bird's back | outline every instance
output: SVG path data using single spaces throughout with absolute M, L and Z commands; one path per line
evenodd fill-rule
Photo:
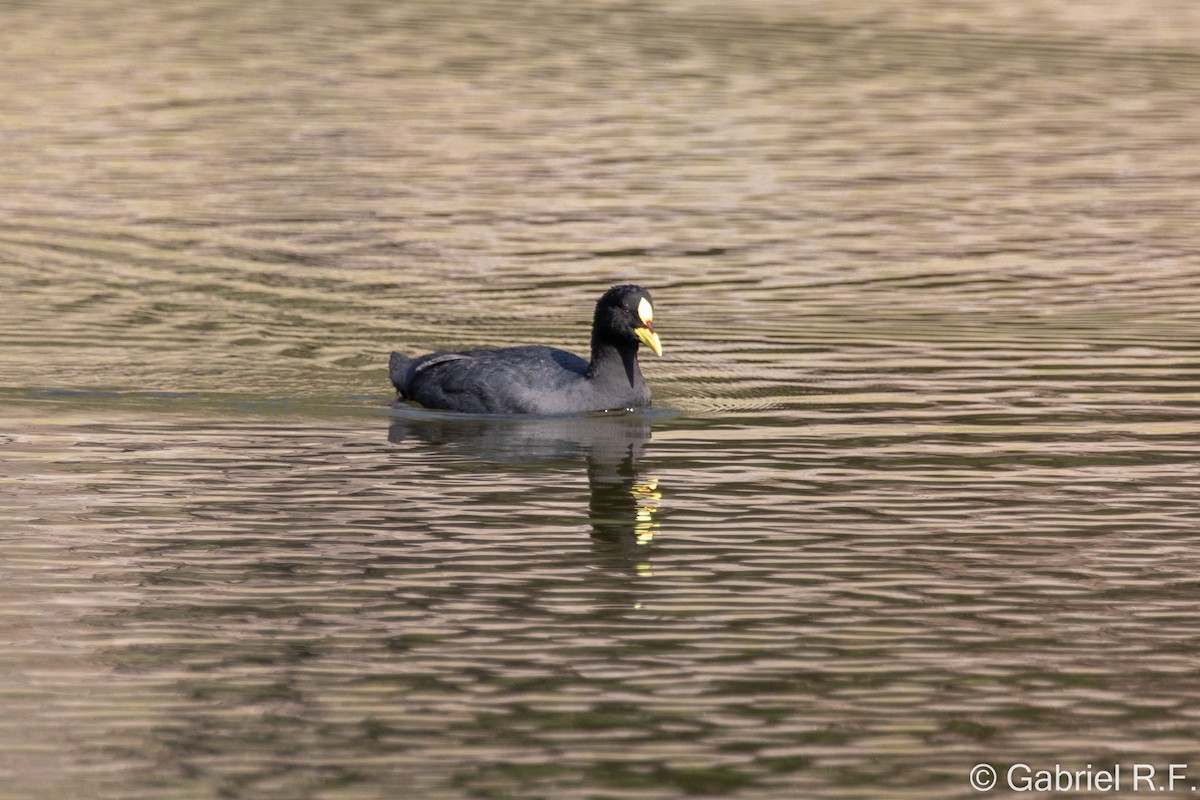
M 430 354 L 413 359 L 393 352 L 389 364 L 390 377 L 403 399 L 415 401 L 426 407 L 472 413 L 553 414 L 577 410 L 578 400 L 589 389 L 586 375 L 589 364 L 583 359 L 566 351 L 539 345 Z

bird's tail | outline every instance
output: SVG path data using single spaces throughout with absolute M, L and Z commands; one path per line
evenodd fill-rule
M 389 376 L 391 381 L 397 390 L 401 398 L 405 398 L 405 388 L 407 381 L 407 376 L 412 359 L 398 352 L 391 352 L 389 360 Z

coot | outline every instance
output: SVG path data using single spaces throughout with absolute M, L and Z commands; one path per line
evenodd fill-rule
M 652 396 L 639 368 L 637 354 L 640 342 L 661 356 L 661 342 L 653 326 L 652 300 L 648 291 L 636 285 L 617 285 L 605 292 L 596 305 L 592 331 L 590 363 L 570 352 L 539 345 L 433 353 L 411 358 L 393 351 L 389 363 L 390 378 L 402 398 L 430 408 L 475 413 L 557 415 L 650 406 Z

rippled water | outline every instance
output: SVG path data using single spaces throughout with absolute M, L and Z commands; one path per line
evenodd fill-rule
M 803 11 L 784 3 L 613 3 L 119 3 L 14 3 L 0 11 L 0 287 L 0 707 L 0 797 L 28 798 L 971 797 L 970 766 L 1184 763 L 1196 757 L 1199 377 L 1200 17 L 1191 3 L 859 3 Z M 585 351 L 592 303 L 607 285 L 634 279 L 654 292 L 665 357 L 643 361 L 656 409 L 575 420 L 484 420 L 390 406 L 386 352 L 533 341 Z

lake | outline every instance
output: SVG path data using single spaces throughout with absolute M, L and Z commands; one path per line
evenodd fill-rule
M 1013 764 L 1044 770 L 1133 770 L 1197 762 L 1200 536 L 1200 146 L 1200 13 L 1192 3 L 981 3 L 583 2 L 81 2 L 11 3 L 0 11 L 0 511 L 0 797 L 159 800 L 202 798 L 969 798 L 976 764 L 994 766 L 1002 796 Z M 651 290 L 664 356 L 642 353 L 653 409 L 564 419 L 470 418 L 394 404 L 387 354 L 537 342 L 585 354 L 593 304 L 608 286 L 626 281 Z

